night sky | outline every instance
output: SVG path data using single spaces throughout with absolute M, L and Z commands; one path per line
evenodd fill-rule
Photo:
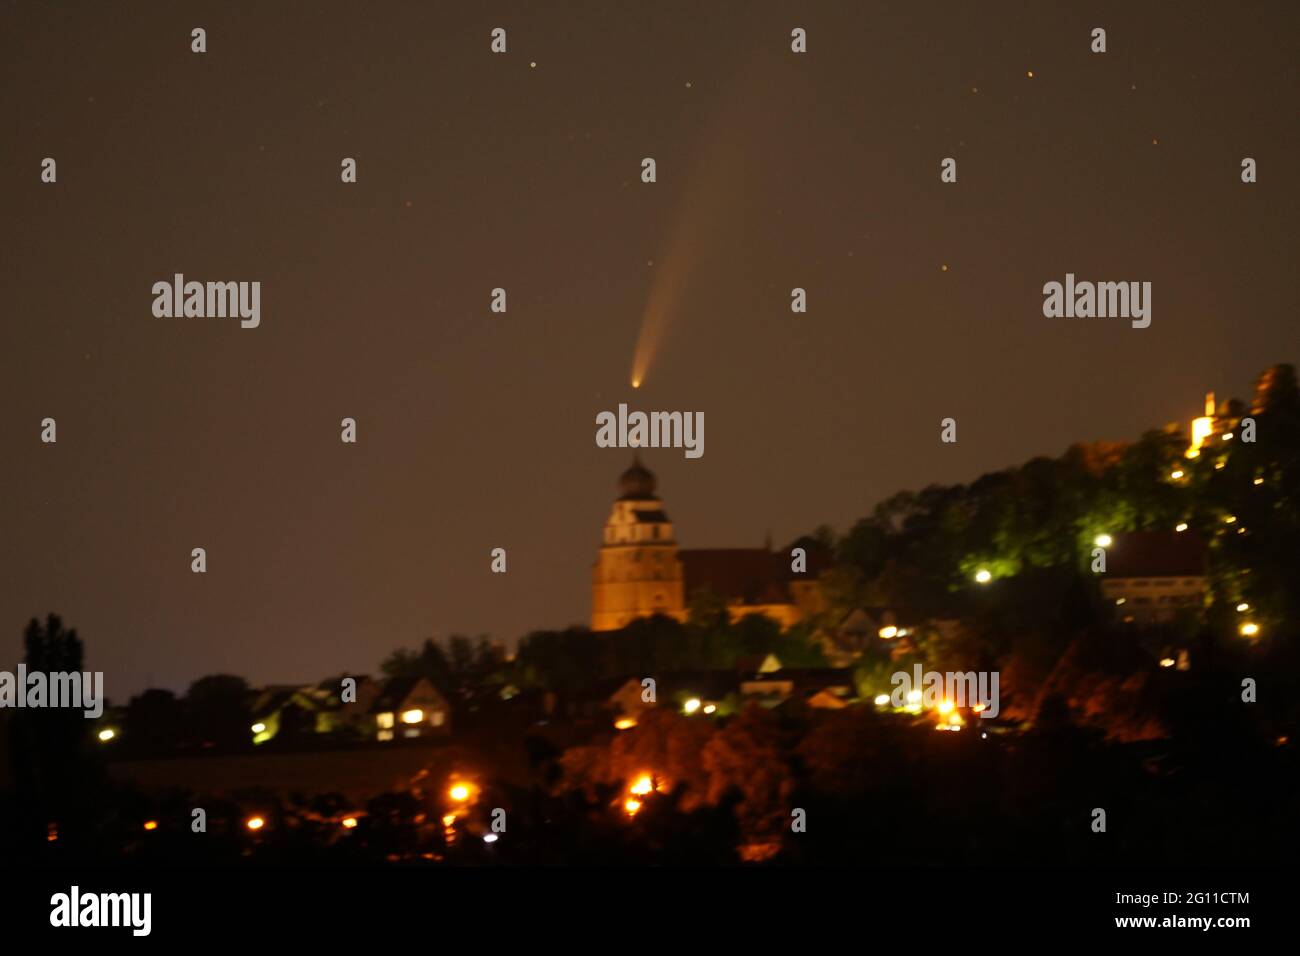
M 1294 3 L 834 3 L 523 3 L 412 3 L 2 3 L 0 7 L 0 289 L 0 669 L 18 661 L 25 621 L 54 610 L 79 631 L 115 702 L 151 684 L 181 690 L 200 675 L 228 671 L 258 682 L 310 681 L 345 670 L 371 672 L 391 649 L 459 631 L 502 639 L 588 620 L 591 564 L 628 450 L 595 447 L 595 414 L 628 400 L 637 409 L 705 412 L 705 456 L 647 450 L 682 547 L 778 545 L 825 522 L 843 530 L 895 490 L 961 481 L 1090 439 L 1122 439 L 1199 413 L 1205 390 L 1248 398 L 1253 377 L 1270 363 L 1300 360 L 1296 274 L 1297 8 Z M 1141 331 L 1120 319 L 1044 319 L 1041 287 L 1070 271 L 1081 279 L 1153 282 L 1153 324 Z M 151 285 L 179 271 L 188 279 L 262 282 L 261 327 L 242 330 L 234 319 L 154 318 Z M 639 329 L 653 311 L 665 330 L 639 392 L 628 385 Z M 489 573 L 491 548 L 508 548 L 508 574 Z M 958 419 L 958 444 L 939 443 L 942 417 Z M 792 287 L 808 289 L 809 313 L 790 313 Z M 208 574 L 190 573 L 191 548 L 207 548 Z M 342 417 L 358 419 L 358 444 L 340 442 Z M 508 53 L 488 51 L 494 26 L 508 30 Z M 641 158 L 657 159 L 658 183 L 640 183 Z M 340 161 L 357 158 L 359 182 L 340 183 Z M 958 183 L 940 183 L 939 162 L 957 158 Z M 57 419 L 58 444 L 41 444 L 40 421 Z M 508 313 L 488 311 L 495 286 L 508 290 Z M 207 29 L 208 53 L 189 52 L 194 26 Z M 795 26 L 808 30 L 808 54 L 789 51 Z M 1259 183 L 1240 182 L 1245 156 L 1258 160 Z M 1108 53 L 1089 52 L 1095 26 L 1107 29 Z M 56 185 L 39 181 L 45 156 L 58 160 Z

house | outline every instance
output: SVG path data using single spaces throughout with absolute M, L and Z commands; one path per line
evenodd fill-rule
M 321 705 L 307 693 L 312 688 L 299 685 L 270 685 L 256 691 L 250 708 L 252 741 L 256 744 L 263 744 L 275 738 L 283 740 L 300 739 L 315 733 L 316 715 Z
M 1207 589 L 1206 564 L 1207 549 L 1203 540 L 1193 532 L 1187 530 L 1180 532 L 1143 532 L 1115 534 L 1106 550 L 1106 571 L 1101 581 L 1101 594 L 1124 623 L 1148 624 L 1170 621 L 1183 612 L 1199 613 L 1204 606 Z
M 312 697 L 322 703 L 322 709 L 317 713 L 317 733 L 350 734 L 366 737 L 373 735 L 374 723 L 370 710 L 382 690 L 381 683 L 368 675 L 348 675 L 344 674 L 323 681 L 310 690 Z M 344 680 L 351 680 L 355 682 L 354 694 L 349 692 L 349 702 L 343 702 Z
M 376 739 L 382 741 L 450 733 L 449 707 L 446 700 L 426 677 L 396 677 L 388 680 L 375 698 L 369 713 L 373 717 Z
M 955 622 L 926 621 L 920 614 L 903 608 L 871 606 L 855 608 L 844 615 L 838 624 L 828 630 L 819 631 L 815 638 L 820 642 L 825 658 L 836 666 L 845 667 L 855 660 L 874 643 L 899 641 L 904 642 L 924 627 L 938 627 Z
M 701 712 L 711 714 L 731 696 L 739 693 L 738 674 L 732 671 L 705 670 L 662 673 L 655 678 L 655 696 L 653 701 L 644 701 L 645 687 L 640 677 L 629 677 L 618 681 L 616 687 L 606 700 L 607 705 L 618 717 L 633 720 L 644 710 L 666 702 L 689 713 Z
M 847 668 L 823 667 L 819 668 L 782 668 L 778 670 L 754 675 L 740 684 L 740 690 L 743 697 L 756 700 L 768 706 L 774 706 L 792 698 L 803 700 L 811 706 L 836 709 L 845 705 L 856 696 L 851 670 Z

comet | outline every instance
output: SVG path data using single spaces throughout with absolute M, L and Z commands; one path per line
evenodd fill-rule
M 766 112 L 773 97 L 790 98 L 792 81 L 802 90 L 804 81 L 793 81 L 782 71 L 773 69 L 770 52 L 762 52 L 734 74 L 730 88 L 716 100 L 693 166 L 678 177 L 683 182 L 661 255 L 654 256 L 654 276 L 645 301 L 629 379 L 634 390 L 646 382 L 650 368 L 685 310 L 689 289 L 700 263 L 725 243 L 735 243 L 737 230 L 743 231 L 749 206 L 764 193 L 765 178 L 773 173 L 755 158 L 773 154 L 781 134 Z M 660 182 L 644 188 L 672 190 L 673 177 L 660 164 Z

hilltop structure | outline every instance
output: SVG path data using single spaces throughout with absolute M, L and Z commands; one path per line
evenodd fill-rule
M 829 556 L 813 550 L 807 554 L 807 570 L 795 573 L 789 552 L 774 552 L 769 548 L 679 549 L 673 526 L 657 493 L 656 476 L 637 459 L 619 478 L 618 494 L 604 528 L 602 543 L 593 567 L 591 628 L 599 632 L 620 629 L 635 619 L 660 614 L 685 622 L 691 597 L 705 589 L 725 601 L 732 620 L 751 614 L 766 614 L 785 628 L 825 608 L 817 575 L 829 565 Z

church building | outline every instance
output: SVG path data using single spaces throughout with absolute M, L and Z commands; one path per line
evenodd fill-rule
M 660 614 L 685 622 L 691 597 L 705 588 L 726 601 L 732 620 L 753 613 L 766 614 L 786 628 L 824 608 L 817 576 L 829 563 L 829 556 L 809 551 L 806 572 L 793 572 L 791 555 L 766 548 L 734 549 L 679 549 L 671 522 L 658 495 L 656 477 L 637 460 L 619 477 L 618 494 L 604 528 L 602 544 L 593 568 L 593 604 L 591 628 L 596 631 L 618 630 L 635 619 Z

